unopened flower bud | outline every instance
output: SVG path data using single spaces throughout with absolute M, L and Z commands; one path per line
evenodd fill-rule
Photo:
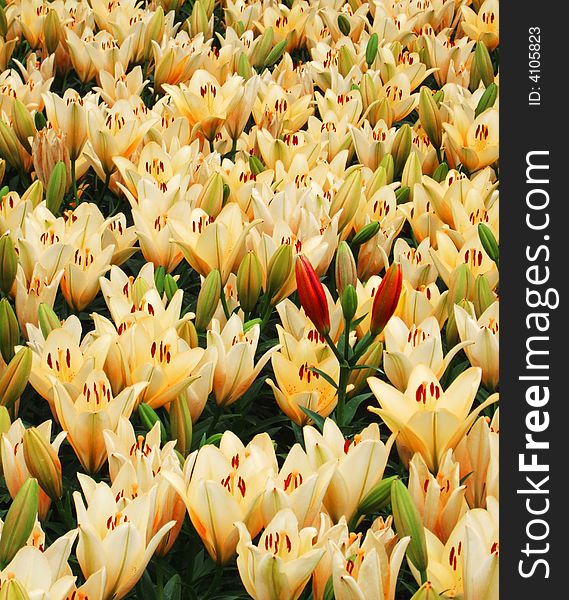
M 266 170 L 265 166 L 259 158 L 253 155 L 250 155 L 249 160 L 249 166 L 253 175 L 258 175 Z
M 337 292 L 341 296 L 347 285 L 351 285 L 355 288 L 357 281 L 357 268 L 353 254 L 347 242 L 342 241 L 338 246 L 335 263 L 335 279 Z
M 394 263 L 387 270 L 375 294 L 371 312 L 370 332 L 375 336 L 381 333 L 396 310 L 400 297 L 402 285 L 402 271 L 400 265 Z
M 273 46 L 274 35 L 274 31 L 273 27 L 268 27 L 257 40 L 250 57 L 250 61 L 253 66 L 259 68 L 263 66 Z
M 282 244 L 274 253 L 270 260 L 267 268 L 266 283 L 266 288 L 265 292 L 273 305 L 277 299 L 280 299 L 279 294 L 281 290 L 291 275 L 293 266 L 293 257 L 291 245 L 286 244 Z
M 4 584 L 0 590 L 0 600 L 29 600 L 29 595 L 24 587 L 17 579 L 13 578 L 14 579 L 7 579 Z
M 237 73 L 246 80 L 251 77 L 253 73 L 252 68 L 246 53 L 242 51 L 237 62 Z
M 492 291 L 487 279 L 484 275 L 480 275 L 475 279 L 473 298 L 473 302 L 478 319 L 488 307 L 495 302 L 496 298 Z
M 6 160 L 14 169 L 21 169 L 22 165 L 18 147 L 18 141 L 14 131 L 0 118 L 0 156 Z
M 221 295 L 221 288 L 222 284 L 220 270 L 212 270 L 203 281 L 198 297 L 197 301 L 195 325 L 198 330 L 205 330 L 209 324 L 217 308 Z
M 419 512 L 407 488 L 400 479 L 396 479 L 391 486 L 391 505 L 395 524 L 397 532 L 400 537 L 410 536 L 410 541 L 407 547 L 407 557 L 417 570 L 422 573 L 426 572 L 428 564 L 428 558 L 424 528 Z
M 348 36 L 350 32 L 351 28 L 350 23 L 346 16 L 342 14 L 339 14 L 337 20 L 338 27 L 340 31 L 344 36 Z
M 261 292 L 263 280 L 262 266 L 256 254 L 251 251 L 246 254 L 239 267 L 236 280 L 237 291 L 240 305 L 242 309 L 245 313 L 249 313 L 255 308 Z
M 11 305 L 8 300 L 5 298 L 0 301 L 0 352 L 5 363 L 7 364 L 11 361 L 15 354 L 14 347 L 19 343 L 20 337 L 20 331 L 17 318 Z
M 354 65 L 355 63 L 355 58 L 352 53 L 349 49 L 347 45 L 342 45 L 339 52 L 338 61 L 338 70 L 340 74 L 344 77 L 346 77 Z
M 170 302 L 179 288 L 173 276 L 167 273 L 164 280 L 164 291 L 166 295 L 168 302 Z
M 468 265 L 466 264 L 461 264 L 453 270 L 450 276 L 448 298 L 449 302 L 457 303 L 464 299 L 470 300 L 473 296 L 475 282 L 474 277 Z
M 156 288 L 161 297 L 164 292 L 164 280 L 166 275 L 166 271 L 164 266 L 160 265 L 155 269 L 154 274 L 154 280 Z
M 408 201 L 410 195 L 411 189 L 408 185 L 404 185 L 399 188 L 395 191 L 396 201 L 397 205 L 402 204 Z
M 484 223 L 478 223 L 478 233 L 483 247 L 488 256 L 493 260 L 499 269 L 499 247 L 496 239 L 491 229 Z
M 66 184 L 67 190 L 71 183 L 71 173 L 69 149 L 66 139 L 66 135 L 60 132 L 56 132 L 53 128 L 44 128 L 35 135 L 32 144 L 32 157 L 35 170 L 39 181 L 44 187 L 48 187 L 52 173 L 59 162 L 63 162 L 65 166 Z
M 470 78 L 469 87 L 471 91 L 475 91 L 479 86 L 481 80 L 486 88 L 494 82 L 494 72 L 492 62 L 487 47 L 482 41 L 478 41 L 475 49 L 470 71 Z
M 2 434 L 7 433 L 11 425 L 11 421 L 10 416 L 8 409 L 4 406 L 0 406 L 0 441 L 2 438 Z M 1 457 L 2 453 L 2 449 L 0 444 L 0 476 L 2 476 L 3 470 Z
M 394 176 L 399 176 L 403 170 L 405 164 L 409 156 L 412 145 L 412 132 L 411 128 L 408 124 L 404 124 L 397 132 L 392 143 L 391 152 L 394 162 Z
M 35 124 L 28 109 L 17 97 L 13 102 L 13 117 L 12 121 L 14 132 L 18 140 L 25 150 L 30 154 L 32 150 L 30 145 L 29 138 L 33 138 L 36 132 Z
M 4 372 L 0 378 L 0 405 L 10 408 L 16 402 L 23 392 L 28 382 L 32 364 L 32 350 L 28 347 L 21 347 L 8 364 Z
M 449 302 L 449 306 L 448 317 L 446 325 L 446 335 L 448 347 L 454 347 L 460 340 L 456 322 L 454 307 L 454 302 L 453 304 L 447 295 L 447 302 Z M 476 318 L 472 305 L 467 299 L 463 299 L 455 303 L 459 306 L 466 310 L 471 317 Z
M 438 165 L 433 174 L 432 177 L 435 181 L 440 183 L 445 180 L 447 175 L 449 171 L 449 167 L 447 163 L 443 161 Z
M 352 240 L 352 245 L 357 246 L 362 245 L 370 240 L 379 232 L 380 228 L 380 223 L 377 221 L 372 221 L 367 224 L 356 234 Z
M 341 295 L 341 305 L 344 318 L 347 322 L 351 322 L 353 319 L 357 310 L 358 302 L 358 298 L 357 293 L 353 285 L 348 284 Z M 349 332 L 345 332 L 346 336 Z
M 57 453 L 53 447 L 38 431 L 35 427 L 31 427 L 25 431 L 23 438 L 24 449 L 23 448 L 26 465 L 31 475 L 36 478 L 43 491 L 53 500 L 58 500 L 61 496 L 63 491 L 62 476 L 62 467 Z
M 145 403 L 141 403 L 138 407 L 137 411 L 142 424 L 147 431 L 151 430 L 157 422 L 160 424 L 161 440 L 166 442 L 167 436 L 165 427 L 160 418 L 154 409 Z
M 190 453 L 192 438 L 192 420 L 187 399 L 185 394 L 180 394 L 170 405 L 169 410 L 171 438 L 176 441 L 176 449 L 185 457 Z
M 498 87 L 495 83 L 491 83 L 486 89 L 481 97 L 475 110 L 475 117 L 477 117 L 489 108 L 493 107 L 498 95 Z
M 222 176 L 218 172 L 214 172 L 208 179 L 201 192 L 197 200 L 196 207 L 202 209 L 210 216 L 215 218 L 219 213 L 223 206 L 223 193 L 224 184 Z
M 442 121 L 439 108 L 433 97 L 431 90 L 427 86 L 422 86 L 420 92 L 420 97 L 418 110 L 420 122 L 428 137 L 431 142 L 436 149 L 440 149 L 442 144 Z
M 64 198 L 67 186 L 67 172 L 65 164 L 63 161 L 59 161 L 54 167 L 49 178 L 46 194 L 46 207 L 55 215 L 59 214 L 58 213 Z
M 197 331 L 195 326 L 193 322 L 186 319 L 177 327 L 177 332 L 179 337 L 185 341 L 191 348 L 195 348 L 199 346 L 199 339 Z
M 384 168 L 386 172 L 386 181 L 388 184 L 393 182 L 395 175 L 395 162 L 393 150 L 392 146 L 392 153 L 385 155 L 382 159 L 379 166 Z M 409 152 L 409 149 L 402 162 L 401 167 L 402 168 L 407 157 Z
M 209 21 L 202 0 L 196 0 L 194 3 L 191 15 L 187 21 L 190 35 L 193 37 L 197 36 L 199 33 L 203 33 L 205 39 L 209 39 Z
M 0 235 L 0 289 L 4 294 L 8 295 L 12 287 L 17 273 L 18 257 L 16 253 L 14 244 L 9 234 Z
M 360 200 L 362 192 L 362 174 L 360 168 L 353 168 L 348 174 L 339 189 L 335 194 L 330 206 L 330 216 L 333 216 L 342 209 L 338 225 L 339 232 L 346 226 L 356 213 Z
M 46 16 L 43 23 L 43 30 L 46 49 L 49 55 L 55 52 L 58 46 L 60 41 L 64 36 L 60 20 L 57 11 L 51 8 Z
M 371 489 L 361 501 L 358 507 L 358 513 L 363 516 L 364 515 L 372 514 L 384 509 L 391 502 L 391 490 L 393 482 L 400 478 L 396 475 L 383 479 Z
M 296 260 L 295 271 L 298 294 L 300 303 L 306 314 L 321 335 L 327 335 L 330 330 L 330 319 L 327 301 L 324 289 L 314 269 L 306 257 L 299 255 Z
M 286 49 L 288 41 L 287 39 L 282 40 L 271 49 L 264 62 L 263 67 L 267 68 L 271 66 L 277 62 L 283 55 Z
M 159 42 L 163 37 L 165 21 L 165 16 L 163 7 L 159 6 L 158 7 L 146 25 L 144 32 L 144 49 L 143 56 L 144 60 L 148 60 L 152 54 L 152 40 Z
M 422 176 L 422 169 L 420 160 L 416 152 L 411 152 L 406 160 L 401 177 L 401 188 L 409 187 L 409 196 L 411 200 L 413 197 L 413 193 L 414 185 L 421 182 Z
M 43 336 L 46 340 L 50 332 L 61 327 L 61 322 L 59 318 L 52 308 L 46 303 L 41 302 L 39 306 L 38 311 L 38 322 Z
M 39 502 L 39 488 L 38 481 L 33 478 L 28 478 L 22 485 L 18 491 L 5 517 L 2 532 L 0 536 L 0 570 L 5 568 L 11 561 L 16 554 L 26 543 L 33 529 L 37 517 Z
M 377 55 L 378 45 L 379 39 L 378 34 L 374 32 L 370 37 L 367 44 L 366 49 L 366 62 L 369 69 L 374 62 Z

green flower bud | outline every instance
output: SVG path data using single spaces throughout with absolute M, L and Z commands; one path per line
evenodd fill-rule
M 195 206 L 202 209 L 210 216 L 214 217 L 218 215 L 222 208 L 223 204 L 223 186 L 224 184 L 222 176 L 217 171 L 209 177 L 198 198 Z
M 32 364 L 32 350 L 28 347 L 21 347 L 8 364 L 4 372 L 0 378 L 0 405 L 9 408 L 16 402 L 23 392 L 28 382 Z
M 21 197 L 22 201 L 26 201 L 29 200 L 34 208 L 43 200 L 44 187 L 41 181 L 37 179 L 30 185 Z
M 171 435 L 172 439 L 176 441 L 176 448 L 184 458 L 190 453 L 192 440 L 192 422 L 191 415 L 185 394 L 181 394 L 170 404 L 169 411 Z
M 204 331 L 209 324 L 214 314 L 220 300 L 222 288 L 221 275 L 219 270 L 212 270 L 207 276 L 202 284 L 201 290 L 198 295 L 196 313 L 195 325 L 198 330 Z
M 473 303 L 477 317 L 480 317 L 483 312 L 496 300 L 496 298 L 491 289 L 487 279 L 484 275 L 480 275 L 475 279 L 474 290 L 474 294 Z
M 412 499 L 408 490 L 401 480 L 396 479 L 391 486 L 391 503 L 396 530 L 400 537 L 409 536 L 411 539 L 407 548 L 407 557 L 417 570 L 422 573 L 426 572 L 428 564 L 428 558 L 424 528 L 420 515 L 416 506 Z
M 350 32 L 351 28 L 350 22 L 349 21 L 345 15 L 341 14 L 339 15 L 338 16 L 337 21 L 338 27 L 340 31 L 344 36 L 348 36 Z
M 344 77 L 346 77 L 355 63 L 355 58 L 352 53 L 346 45 L 342 45 L 339 52 L 338 61 L 338 70 L 340 74 Z
M 46 340 L 50 332 L 61 327 L 61 322 L 59 318 L 52 308 L 47 303 L 40 303 L 38 310 L 38 319 L 40 328 L 43 336 Z
M 379 166 L 373 174 L 366 188 L 365 192 L 368 199 L 372 197 L 380 188 L 388 184 L 387 177 L 387 172 L 384 166 Z M 392 155 L 385 155 L 390 157 Z
M 43 113 L 39 111 L 35 113 L 34 118 L 34 123 L 37 131 L 39 131 L 45 128 L 47 124 L 47 122 L 46 118 Z
M 255 307 L 262 289 L 263 279 L 262 266 L 256 254 L 251 251 L 246 254 L 239 267 L 236 280 L 236 284 L 239 301 L 242 309 L 245 313 L 251 312 Z
M 202 0 L 196 0 L 194 3 L 191 15 L 187 21 L 190 34 L 193 38 L 200 33 L 204 34 L 205 39 L 208 39 L 209 20 L 206 12 Z
M 421 182 L 422 176 L 422 169 L 420 160 L 416 152 L 411 152 L 409 155 L 404 167 L 401 177 L 401 186 L 410 188 L 410 197 L 412 200 L 414 185 Z
M 13 118 L 12 123 L 17 139 L 29 154 L 32 152 L 29 138 L 34 136 L 36 132 L 35 124 L 26 106 L 18 99 L 13 99 Z
M 266 288 L 265 292 L 273 305 L 276 299 L 280 299 L 278 295 L 282 288 L 291 276 L 293 269 L 293 258 L 291 245 L 286 244 L 282 244 L 272 256 L 267 268 L 266 283 Z
M 377 55 L 378 45 L 379 38 L 377 33 L 373 33 L 370 37 L 367 44 L 366 49 L 366 62 L 369 69 L 374 62 Z
M 495 83 L 491 83 L 486 89 L 481 97 L 475 110 L 475 117 L 477 117 L 489 108 L 493 107 L 498 95 L 498 87 Z
M 143 278 L 139 277 L 134 282 L 132 286 L 131 294 L 133 303 L 136 307 L 139 307 L 145 295 L 151 288 L 150 284 Z
M 408 124 L 404 124 L 398 131 L 393 141 L 391 152 L 394 162 L 394 176 L 399 176 L 402 172 L 411 150 L 412 144 L 412 132 L 411 128 Z
M 478 233 L 483 247 L 485 251 L 488 255 L 495 263 L 499 269 L 499 247 L 496 239 L 491 229 L 487 225 L 483 223 L 478 223 Z
M 155 410 L 145 403 L 141 403 L 138 407 L 138 414 L 142 424 L 147 431 L 151 430 L 157 422 L 160 424 L 161 441 L 167 441 L 167 436 L 165 427 Z
M 358 208 L 362 191 L 362 174 L 360 168 L 353 168 L 347 175 L 339 189 L 334 196 L 330 206 L 330 216 L 333 216 L 342 209 L 338 226 L 339 232 L 348 224 L 355 214 Z
M 440 182 L 444 181 L 449 171 L 449 168 L 447 163 L 443 161 L 443 162 L 438 165 L 433 174 L 432 177 L 436 182 Z
M 380 223 L 377 221 L 372 221 L 367 224 L 356 234 L 352 240 L 352 246 L 358 246 L 364 244 L 370 240 L 379 232 L 380 228 Z
M 56 50 L 59 44 L 60 39 L 62 39 L 63 33 L 61 23 L 57 11 L 51 8 L 46 16 L 43 25 L 43 30 L 46 47 L 48 54 L 53 54 Z
M 65 164 L 63 161 L 59 161 L 54 167 L 49 179 L 46 194 L 46 207 L 55 215 L 57 216 L 65 195 L 67 183 L 67 173 Z
M 199 339 L 197 331 L 195 326 L 193 322 L 186 319 L 177 327 L 177 332 L 180 338 L 182 338 L 191 348 L 195 348 L 199 346 Z
M 448 298 L 450 302 L 457 303 L 464 299 L 470 300 L 473 296 L 474 286 L 474 277 L 467 264 L 461 264 L 453 270 L 450 276 Z
M 338 246 L 335 263 L 335 276 L 336 288 L 340 296 L 342 295 L 346 287 L 351 284 L 355 289 L 357 282 L 357 268 L 354 257 L 350 248 L 346 241 L 342 241 Z
M 289 40 L 285 39 L 280 42 L 274 46 L 267 56 L 262 67 L 267 68 L 271 66 L 279 61 L 283 55 L 286 49 L 288 41 Z
M 8 579 L 4 584 L 0 590 L 0 600 L 29 600 L 29 596 L 26 590 L 22 585 L 17 579 Z
M 490 56 L 486 46 L 483 42 L 478 41 L 474 52 L 474 56 L 471 65 L 469 88 L 472 92 L 479 87 L 480 82 L 481 80 L 486 88 L 494 82 L 494 72 Z
M 0 406 L 0 441 L 2 437 L 2 434 L 7 432 L 11 426 L 11 422 L 10 415 L 8 409 L 4 406 Z M 2 476 L 3 471 L 2 466 L 2 462 L 1 458 L 2 454 L 2 449 L 0 445 L 0 476 Z
M 15 354 L 14 347 L 19 343 L 20 337 L 20 331 L 17 318 L 11 305 L 5 297 L 0 302 L 0 352 L 5 363 L 7 364 L 11 361 Z
M 397 205 L 402 204 L 408 201 L 410 195 L 411 189 L 409 186 L 402 186 L 395 191 L 396 201 Z
M 154 280 L 156 288 L 161 297 L 164 292 L 164 280 L 166 275 L 166 271 L 164 266 L 160 265 L 155 269 L 154 274 Z
M 348 284 L 345 288 L 341 296 L 341 303 L 344 319 L 348 322 L 352 321 L 356 313 L 358 305 L 358 297 L 355 289 L 353 285 Z
M 246 333 L 256 325 L 261 325 L 262 323 L 262 319 L 260 318 L 254 318 L 256 319 L 251 319 L 247 321 L 243 324 L 243 332 Z
M 166 274 L 164 281 L 164 289 L 168 302 L 170 302 L 175 294 L 179 289 L 175 280 L 170 274 Z
M 14 131 L 2 120 L 0 118 L 0 156 L 6 160 L 14 169 L 21 169 L 22 165 L 18 147 L 18 141 Z
M 0 6 L 0 37 L 1 35 L 4 39 L 5 38 L 7 33 L 8 27 L 6 15 L 4 6 Z
M 4 520 L 4 524 L 0 538 L 0 569 L 4 569 L 10 562 L 16 554 L 26 543 L 33 529 L 37 517 L 39 502 L 39 486 L 37 480 L 33 478 L 28 478 L 19 489 L 8 511 Z
M 383 167 L 386 173 L 386 183 L 391 183 L 394 181 L 395 173 L 395 164 L 394 157 L 392 153 L 385 155 L 382 159 L 380 163 L 380 168 Z
M 358 506 L 358 512 L 360 516 L 372 514 L 384 509 L 391 502 L 391 490 L 393 482 L 399 479 L 399 477 L 395 475 L 381 480 L 381 481 L 372 488 L 360 502 Z
M 383 343 L 376 340 L 369 346 L 357 362 L 358 367 L 366 366 L 368 368 L 362 368 L 354 369 L 350 374 L 349 383 L 355 387 L 348 393 L 348 397 L 353 397 L 359 394 L 367 384 L 367 378 L 378 374 L 375 369 L 381 365 L 383 356 Z
M 12 287 L 17 273 L 18 257 L 16 253 L 14 244 L 9 234 L 0 235 L 0 289 L 4 294 L 8 295 Z
M 253 175 L 257 175 L 265 171 L 266 169 L 264 165 L 259 158 L 253 155 L 249 155 L 249 166 Z
M 52 445 L 43 437 L 39 433 L 35 427 L 31 427 L 25 431 L 23 438 L 24 448 L 23 448 L 26 465 L 31 475 L 36 478 L 43 491 L 53 500 L 58 500 L 62 495 L 63 490 L 62 477 L 62 467 L 58 456 Z
M 257 40 L 258 40 L 253 49 L 250 58 L 250 62 L 254 67 L 259 68 L 263 66 L 267 58 L 273 47 L 274 33 L 273 27 L 268 27 Z
M 418 110 L 420 122 L 428 137 L 431 142 L 436 149 L 440 149 L 442 142 L 442 121 L 439 108 L 430 89 L 426 86 L 422 86 L 420 92 L 420 97 Z
M 251 65 L 247 56 L 245 52 L 241 52 L 238 59 L 237 68 L 237 73 L 246 80 L 247 80 L 251 77 L 253 73 Z

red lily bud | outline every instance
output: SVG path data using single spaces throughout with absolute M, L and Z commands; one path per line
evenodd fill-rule
M 399 301 L 402 285 L 402 272 L 399 264 L 392 264 L 390 268 L 387 270 L 375 295 L 372 308 L 371 315 L 370 332 L 374 335 L 381 333 L 396 309 Z
M 308 260 L 303 256 L 298 256 L 295 266 L 295 271 L 299 300 L 306 314 L 312 322 L 320 334 L 325 335 L 330 331 L 330 319 L 327 301 L 324 289 L 314 269 Z

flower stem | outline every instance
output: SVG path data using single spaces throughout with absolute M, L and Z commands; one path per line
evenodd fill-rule
M 225 294 L 225 290 L 223 286 L 221 288 L 221 292 L 220 296 L 221 302 L 226 319 L 229 320 L 229 319 L 231 315 L 227 304 L 227 300 Z
M 72 182 L 73 197 L 73 201 L 77 206 L 77 191 L 76 168 L 76 160 L 74 159 L 70 161 L 71 174 Z

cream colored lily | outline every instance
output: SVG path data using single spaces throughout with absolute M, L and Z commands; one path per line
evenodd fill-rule
M 397 445 L 399 454 L 404 463 L 408 464 L 410 459 L 415 452 L 421 453 L 430 471 L 436 473 L 446 451 L 455 447 L 474 422 L 482 410 L 497 400 L 497 395 L 491 396 L 470 412 L 480 383 L 481 371 L 478 367 L 472 367 L 461 373 L 452 383 L 447 390 L 443 390 L 438 379 L 431 369 L 420 363 L 412 371 L 404 394 L 380 379 L 374 377 L 368 378 L 368 383 L 381 408 L 367 407 L 370 411 L 378 414 L 392 431 L 397 434 Z
M 416 290 L 405 280 L 403 280 L 402 292 L 396 313 L 405 323 L 409 328 L 413 327 L 416 323 L 420 323 L 431 316 L 435 316 L 439 324 L 439 328 L 443 326 L 448 316 L 447 312 L 446 299 L 448 293 L 448 289 L 441 293 L 435 282 L 426 286 L 420 286 Z
M 261 531 L 263 521 L 261 503 L 268 479 L 279 471 L 272 441 L 266 433 L 256 435 L 246 447 L 231 431 L 226 431 L 221 439 L 219 448 L 208 444 L 189 456 L 184 467 L 184 478 L 173 476 L 169 473 L 165 474 L 184 500 L 192 523 L 213 560 L 220 564 L 225 564 L 234 556 L 239 537 L 238 532 L 233 526 L 236 521 L 244 522 L 253 538 Z
M 77 474 L 86 500 L 86 505 L 81 493 L 77 491 L 73 493 L 79 531 L 79 538 L 76 555 L 84 576 L 88 578 L 104 568 L 106 575 L 105 589 L 103 595 L 103 600 L 124 598 L 139 580 L 158 545 L 169 530 L 176 524 L 172 521 L 166 524 L 148 541 L 148 529 L 154 517 L 156 489 L 154 488 L 130 501 L 116 496 L 112 489 L 104 482 L 97 483 L 83 474 Z
M 182 526 L 186 509 L 181 498 L 163 475 L 166 471 L 182 475 L 179 459 L 174 451 L 175 441 L 169 441 L 161 449 L 160 428 L 159 422 L 144 436 L 136 436 L 132 425 L 128 419 L 121 416 L 116 431 L 108 430 L 104 431 L 104 439 L 109 462 L 109 469 L 113 491 L 130 500 L 135 498 L 141 493 L 149 493 L 152 488 L 156 486 L 156 503 L 152 523 L 147 533 L 147 542 L 167 523 L 174 521 L 175 525 L 169 530 L 156 549 L 157 554 L 163 556 L 169 551 L 176 539 Z
M 490 51 L 499 45 L 499 4 L 497 0 L 485 0 L 480 6 L 477 12 L 465 5 L 460 7 L 463 15 L 463 20 L 461 23 L 462 30 L 470 39 L 479 41 L 485 44 Z
M 246 332 L 243 331 L 243 322 L 238 314 L 233 314 L 221 331 L 218 320 L 213 320 L 212 327 L 207 333 L 207 341 L 208 347 L 214 347 L 217 352 L 217 360 L 214 373 L 213 390 L 218 406 L 229 406 L 241 397 L 249 388 L 271 356 L 279 347 L 275 346 L 266 351 L 255 365 L 254 361 L 260 334 L 260 326 L 256 324 Z
M 261 508 L 265 525 L 282 509 L 289 508 L 293 511 L 301 527 L 314 526 L 317 522 L 317 518 L 322 509 L 322 502 L 333 473 L 334 468 L 333 461 L 314 469 L 310 463 L 306 453 L 299 444 L 294 444 L 288 453 L 284 463 L 276 476 L 269 478 L 262 501 Z
M 228 203 L 214 220 L 201 209 L 194 209 L 186 220 L 171 220 L 170 225 L 175 243 L 179 245 L 189 265 L 205 277 L 211 270 L 217 269 L 221 272 L 223 286 L 227 282 L 229 275 L 233 270 L 244 247 L 245 240 L 250 230 L 258 224 L 258 220 L 250 223 L 245 220 L 241 210 L 236 203 Z
M 107 458 L 103 435 L 104 429 L 116 430 L 121 415 L 129 417 L 133 410 L 137 399 L 147 384 L 139 383 L 126 388 L 114 398 L 111 386 L 106 374 L 102 371 L 93 370 L 88 375 L 79 396 L 72 398 L 66 388 L 56 379 L 52 377 L 53 387 L 53 404 L 61 426 L 68 435 L 68 439 L 83 467 L 88 473 L 96 473 L 102 466 Z
M 489 390 L 495 390 L 499 381 L 499 301 L 494 301 L 477 320 L 471 317 L 466 310 L 458 305 L 454 306 L 456 325 L 460 338 L 463 342 L 468 341 L 473 342 L 465 348 L 465 352 L 472 366 L 479 366 L 482 370 L 482 383 Z
M 267 379 L 267 384 L 272 388 L 276 401 L 283 412 L 298 425 L 305 425 L 312 422 L 309 416 L 302 411 L 304 407 L 326 418 L 333 411 L 337 403 L 336 389 L 317 372 L 311 369 L 315 368 L 322 371 L 334 380 L 338 382 L 340 369 L 338 360 L 327 346 L 315 347 L 313 342 L 309 338 L 304 338 L 298 341 L 279 327 L 279 333 L 282 349 L 272 355 L 271 360 L 275 378 L 275 382 L 271 379 Z
M 333 521 L 337 524 L 343 515 L 348 521 L 355 515 L 358 505 L 363 498 L 382 478 L 391 446 L 394 440 L 393 435 L 386 445 L 381 440 L 378 425 L 374 423 L 364 429 L 351 440 L 345 438 L 335 422 L 328 418 L 325 422 L 322 434 L 311 426 L 306 426 L 303 430 L 306 452 L 313 467 L 316 468 L 330 461 L 334 461 L 335 467 L 333 475 L 324 499 L 324 504 Z
M 249 595 L 256 600 L 297 600 L 311 577 L 313 571 L 324 553 L 323 549 L 314 548 L 313 542 L 317 532 L 315 528 L 309 527 L 300 530 L 297 519 L 292 510 L 285 508 L 275 515 L 262 534 L 256 547 L 252 542 L 250 532 L 243 522 L 234 523 L 239 532 L 239 542 L 237 546 L 237 565 L 242 582 Z
M 399 317 L 395 316 L 390 319 L 384 331 L 385 341 L 385 349 L 383 357 L 383 368 L 390 382 L 401 391 L 405 390 L 414 367 L 419 364 L 423 364 L 429 367 L 440 379 L 453 358 L 462 349 L 468 346 L 470 341 L 466 340 L 450 349 L 444 357 L 439 323 L 434 316 L 430 316 L 419 324 L 408 327 Z
M 443 543 L 447 541 L 452 531 L 459 520 L 468 509 L 465 499 L 466 486 L 460 484 L 461 478 L 460 474 L 461 465 L 453 459 L 450 448 L 443 457 L 436 476 L 430 473 L 424 460 L 420 454 L 416 453 L 411 460 L 409 466 L 409 482 L 408 486 L 410 494 L 419 511 L 424 526 L 436 535 Z

